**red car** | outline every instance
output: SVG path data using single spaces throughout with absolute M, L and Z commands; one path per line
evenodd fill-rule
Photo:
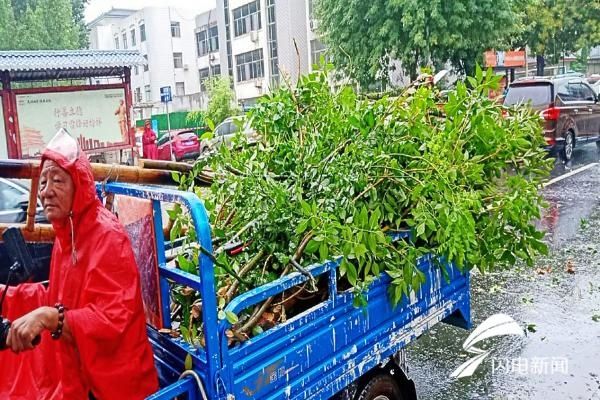
M 193 130 L 185 130 L 179 131 L 171 132 L 172 139 L 170 142 L 168 134 L 163 135 L 158 141 L 158 158 L 161 160 L 165 160 L 178 161 L 189 158 L 197 158 L 200 154 L 202 150 L 202 146 L 196 134 Z M 171 145 L 172 147 L 172 156 L 171 153 Z

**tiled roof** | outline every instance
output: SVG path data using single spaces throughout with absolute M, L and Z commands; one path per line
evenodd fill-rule
M 50 50 L 48 51 L 0 51 L 0 71 L 33 71 L 56 70 L 81 70 L 100 69 L 120 67 L 129 67 L 135 65 L 143 65 L 145 60 L 137 50 Z

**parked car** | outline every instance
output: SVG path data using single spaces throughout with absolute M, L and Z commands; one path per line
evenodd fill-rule
M 256 140 L 257 134 L 251 126 L 250 122 L 245 117 L 240 116 L 236 117 L 230 117 L 225 120 L 215 128 L 213 138 L 207 141 L 207 144 L 209 148 L 213 149 L 225 144 L 231 147 L 233 139 L 238 132 L 242 132 L 248 139 L 250 141 Z
M 169 135 L 165 134 L 158 139 L 158 158 L 161 160 L 165 160 L 178 161 L 189 158 L 192 159 L 198 157 L 206 145 L 200 142 L 194 130 L 181 130 L 183 131 L 171 132 L 172 140 L 169 140 Z M 172 156 L 171 153 L 171 145 L 172 147 Z
M 26 213 L 29 200 L 30 186 L 30 181 L 26 180 L 21 180 L 0 178 L 0 223 L 18 223 L 26 221 L 27 213 Z M 43 208 L 40 200 L 38 199 L 36 210 L 35 222 L 47 223 L 48 222 L 43 212 Z
M 531 77 L 519 79 L 510 85 L 504 100 L 504 105 L 510 106 L 518 104 L 527 104 L 544 119 L 544 134 L 548 149 L 559 154 L 565 162 L 571 160 L 575 146 L 588 142 L 595 142 L 600 148 L 600 108 L 597 95 L 583 77 L 575 75 L 564 75 L 553 77 Z

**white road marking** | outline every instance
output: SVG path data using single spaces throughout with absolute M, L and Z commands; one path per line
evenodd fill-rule
M 544 188 L 551 185 L 570 177 L 579 173 L 583 172 L 596 166 L 600 164 L 598 162 L 594 162 L 594 163 L 589 164 L 575 170 L 573 170 L 567 173 L 552 179 L 545 183 L 543 185 Z

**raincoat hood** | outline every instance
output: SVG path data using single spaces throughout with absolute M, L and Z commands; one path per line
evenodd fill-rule
M 72 216 L 76 221 L 93 205 L 99 205 L 99 200 L 96 194 L 95 185 L 91 165 L 86 155 L 81 149 L 77 141 L 64 129 L 60 129 L 47 146 L 42 155 L 42 168 L 45 161 L 50 160 L 55 162 L 63 169 L 68 172 L 72 179 L 75 187 L 75 191 L 72 208 Z M 61 228 L 63 224 L 55 222 L 53 224 L 54 228 Z

